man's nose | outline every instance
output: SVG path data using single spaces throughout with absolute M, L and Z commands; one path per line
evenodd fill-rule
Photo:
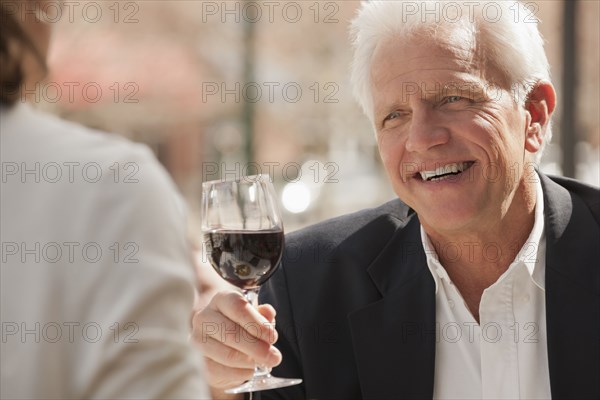
M 436 115 L 436 110 L 423 105 L 414 109 L 409 128 L 408 137 L 405 144 L 407 151 L 411 152 L 422 153 L 428 151 L 434 147 L 446 144 L 450 139 L 450 132 L 448 128 L 441 124 L 440 120 Z

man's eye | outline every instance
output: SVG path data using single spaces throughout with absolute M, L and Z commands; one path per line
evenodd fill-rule
M 445 98 L 443 102 L 444 103 L 448 104 L 457 102 L 464 99 L 463 97 L 459 96 L 449 96 Z
M 385 122 L 395 119 L 400 118 L 402 115 L 402 113 L 398 111 L 395 111 L 391 113 L 384 119 L 384 123 Z

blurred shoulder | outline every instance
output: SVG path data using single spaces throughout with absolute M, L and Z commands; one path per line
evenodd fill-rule
M 146 229 L 154 233 L 157 227 L 171 226 L 179 231 L 184 229 L 185 206 L 171 178 L 146 145 L 134 143 L 120 136 L 92 129 L 37 110 L 26 104 L 19 103 L 11 108 L 1 108 L 1 152 L 3 175 L 1 194 L 4 208 L 14 210 L 15 218 L 20 218 L 35 211 L 46 221 L 71 221 L 68 226 L 71 231 L 87 229 L 85 234 L 92 235 L 99 223 L 115 228 L 128 226 L 139 231 Z M 44 199 L 45 208 L 36 207 L 40 198 Z M 50 214 L 43 210 L 54 210 Z M 77 224 L 72 216 L 77 216 Z
M 77 123 L 62 119 L 55 115 L 37 110 L 27 103 L 19 103 L 10 108 L 2 107 L 1 127 L 3 147 L 10 149 L 10 158 L 34 161 L 76 162 L 87 161 L 102 163 L 127 160 L 136 161 L 147 161 L 153 159 L 152 154 L 146 146 L 135 144 L 121 136 L 89 128 Z
M 19 170 L 37 171 L 41 181 L 48 175 L 59 187 L 63 182 L 79 189 L 84 188 L 89 191 L 104 184 L 112 184 L 115 190 L 120 185 L 118 192 L 140 192 L 153 193 L 160 196 L 159 189 L 164 187 L 175 188 L 163 167 L 159 164 L 151 150 L 144 144 L 135 143 L 119 135 L 89 128 L 84 126 L 35 109 L 26 103 L 20 103 L 10 108 L 2 107 L 1 112 L 1 125 L 2 157 L 3 163 L 13 164 L 12 169 Z

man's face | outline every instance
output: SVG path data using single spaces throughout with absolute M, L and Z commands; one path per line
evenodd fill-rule
M 374 117 L 380 154 L 396 194 L 416 212 L 425 227 L 441 233 L 490 228 L 506 215 L 515 198 L 518 203 L 524 199 L 525 178 L 532 177 L 533 171 L 526 161 L 525 139 L 530 116 L 523 108 L 516 104 L 509 90 L 500 90 L 499 83 L 505 84 L 498 74 L 481 72 L 482 64 L 460 41 L 436 42 L 431 39 L 416 39 L 410 42 L 391 39 L 377 46 L 371 70 Z

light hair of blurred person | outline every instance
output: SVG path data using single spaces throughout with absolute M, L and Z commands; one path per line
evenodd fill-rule
M 43 16 L 45 1 L 2 1 L 0 33 L 0 127 L 2 172 L 1 205 L 2 265 L 0 269 L 2 327 L 0 397 L 8 399 L 134 398 L 138 399 L 209 398 L 203 376 L 201 355 L 189 339 L 195 277 L 188 241 L 183 204 L 171 180 L 146 146 L 132 143 L 120 137 L 86 128 L 37 111 L 34 106 L 22 101 L 21 88 L 33 88 L 46 74 L 46 59 L 52 27 Z M 136 172 L 125 182 L 123 178 L 125 164 Z M 94 166 L 94 172 L 87 175 L 84 166 Z

